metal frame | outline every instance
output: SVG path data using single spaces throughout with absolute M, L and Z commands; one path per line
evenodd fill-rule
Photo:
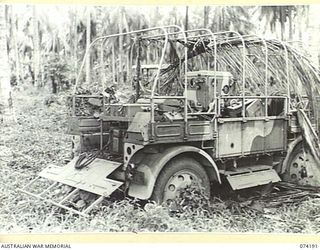
M 190 38 L 202 38 L 202 37 L 210 39 L 210 43 L 213 42 L 214 48 L 214 98 L 213 102 L 215 102 L 214 108 L 214 112 L 199 112 L 195 113 L 191 112 L 186 115 L 213 115 L 210 122 L 214 122 L 214 130 L 217 131 L 217 121 L 216 117 L 218 112 L 218 108 L 217 91 L 217 79 L 216 75 L 217 69 L 217 44 L 216 37 L 213 32 L 209 29 L 203 28 L 199 29 L 194 29 L 186 31 L 186 35 L 190 34 L 191 33 L 199 33 L 201 34 L 190 36 L 187 37 Z M 208 70 L 210 69 L 209 65 L 209 57 L 208 60 Z M 205 35 L 200 33 L 205 32 Z
M 53 199 L 49 199 L 42 196 L 47 193 L 55 186 L 59 184 L 59 182 L 54 182 L 47 188 L 41 192 L 39 193 L 33 193 L 27 190 L 30 186 L 40 180 L 42 177 L 38 176 L 22 188 L 17 190 L 38 199 L 48 203 L 64 209 L 68 211 L 82 216 L 86 217 L 90 216 L 88 214 L 93 208 L 101 203 L 105 197 L 104 196 L 100 196 L 96 199 L 88 206 L 82 211 L 77 210 L 62 204 L 66 202 L 80 191 L 80 189 L 76 188 L 67 194 L 63 197 L 62 197 L 60 201 L 54 201 Z
M 236 32 L 219 32 L 213 34 L 222 34 L 233 33 L 237 34 L 239 38 L 234 38 L 228 39 L 224 41 L 219 41 L 219 44 L 227 43 L 235 41 L 237 39 L 241 41 L 243 48 L 243 60 L 242 89 L 243 93 L 241 97 L 237 96 L 229 97 L 224 97 L 221 99 L 237 98 L 242 99 L 243 104 L 245 102 L 245 98 L 250 99 L 253 97 L 251 96 L 245 96 L 244 93 L 245 88 L 246 66 L 246 44 L 255 43 L 263 43 L 265 50 L 265 85 L 264 96 L 256 96 L 256 99 L 264 99 L 267 104 L 269 98 L 276 99 L 283 99 L 283 96 L 268 96 L 268 90 L 267 92 L 268 82 L 268 64 L 269 56 L 268 51 L 269 49 L 267 40 L 259 36 L 255 35 L 248 35 L 242 36 Z M 290 96 L 289 73 L 289 65 L 287 45 L 283 42 L 279 41 L 285 52 L 286 69 L 287 91 L 287 95 L 285 103 L 285 109 L 284 107 L 285 114 L 290 113 Z M 242 104 L 242 117 L 245 118 L 245 108 Z M 265 110 L 265 116 L 268 117 L 268 108 L 265 104 L 266 109 Z M 220 115 L 220 109 L 218 113 Z
M 89 46 L 85 53 L 76 81 L 73 91 L 74 94 L 73 99 L 73 115 L 75 115 L 75 95 L 86 60 L 88 60 L 88 56 L 92 47 L 100 41 L 102 41 L 101 46 L 105 43 L 107 39 L 128 35 L 132 35 L 136 34 L 145 33 L 158 30 L 164 33 L 157 35 L 141 36 L 142 39 L 160 38 L 164 38 L 164 42 L 156 76 L 153 83 L 150 96 L 151 114 L 150 121 L 151 119 L 151 130 L 152 138 L 154 138 L 155 111 L 154 102 L 155 99 L 184 99 L 184 120 L 187 124 L 187 110 L 188 106 L 187 101 L 187 82 L 186 78 L 187 70 L 187 47 L 184 48 L 185 70 L 185 80 L 184 78 L 185 87 L 184 96 L 158 96 L 155 94 L 158 84 L 159 80 L 160 72 L 164 59 L 169 39 L 169 36 L 176 35 L 182 35 L 186 44 L 187 40 L 186 35 L 182 28 L 176 25 L 170 25 L 166 26 L 152 28 L 133 31 L 109 35 L 96 38 Z M 103 63 L 103 58 L 101 58 L 101 63 Z M 170 32 L 173 28 L 174 32 Z
M 184 91 L 183 96 L 158 96 L 155 94 L 159 83 L 160 72 L 164 59 L 170 35 L 171 36 L 177 36 L 187 44 L 189 38 L 208 38 L 213 45 L 214 67 L 214 72 L 217 72 L 217 46 L 221 44 L 228 43 L 239 40 L 242 45 L 242 94 L 241 98 L 242 102 L 242 117 L 245 118 L 245 98 L 246 100 L 245 91 L 246 67 L 247 50 L 245 44 L 259 42 L 263 43 L 265 50 L 265 96 L 260 96 L 259 99 L 265 98 L 264 99 L 267 104 L 268 97 L 267 89 L 268 73 L 268 44 L 266 40 L 258 36 L 253 35 L 241 36 L 238 32 L 232 31 L 217 32 L 215 33 L 208 29 L 196 29 L 184 31 L 181 27 L 174 25 L 170 25 L 168 26 L 158 27 L 104 36 L 95 39 L 90 45 L 84 56 L 84 59 L 81 65 L 74 89 L 74 94 L 79 83 L 80 77 L 89 54 L 90 50 L 97 42 L 102 41 L 101 46 L 105 43 L 107 39 L 113 38 L 126 35 L 132 35 L 141 33 L 143 34 L 157 30 L 162 31 L 162 34 L 141 36 L 142 39 L 164 39 L 164 44 L 162 50 L 157 72 L 152 86 L 150 96 L 145 96 L 150 100 L 151 118 L 150 116 L 151 126 L 151 137 L 154 138 L 155 134 L 154 128 L 155 120 L 155 99 L 184 99 L 184 121 L 186 125 L 190 114 L 195 115 L 201 113 L 188 113 L 187 80 L 187 52 L 188 50 L 186 45 L 184 49 L 184 60 L 185 58 L 184 67 L 185 67 L 184 74 L 185 74 L 184 81 Z M 215 79 L 215 89 L 214 87 L 216 101 L 217 103 L 215 112 L 213 113 L 204 112 L 203 114 L 220 115 L 220 100 L 226 97 L 221 98 L 217 97 L 216 82 L 216 76 Z M 283 42 L 280 42 L 285 51 L 286 59 L 286 69 L 287 81 L 289 81 L 289 77 L 288 52 L 286 46 Z M 287 104 L 290 102 L 290 95 L 289 82 L 287 82 L 288 90 L 287 88 L 288 101 L 286 104 L 286 112 L 289 113 L 290 105 Z M 236 35 L 232 37 L 224 37 L 228 35 Z M 103 63 L 103 57 L 101 57 L 101 63 Z M 267 106 L 265 112 L 267 117 L 267 111 Z M 187 130 L 185 132 L 187 135 Z
M 268 83 L 268 48 L 266 40 L 259 36 L 255 35 L 250 35 L 246 36 L 243 37 L 247 38 L 254 38 L 258 39 L 253 42 L 260 41 L 263 43 L 265 50 L 265 91 L 264 89 L 265 98 L 264 96 L 265 102 L 265 115 L 267 118 L 268 114 L 268 104 L 267 106 L 268 98 L 268 89 L 267 91 Z M 259 100 L 261 98 L 260 96 Z
M 188 134 L 188 115 L 212 115 L 211 122 L 217 117 L 221 116 L 220 104 L 222 99 L 240 99 L 242 103 L 241 112 L 242 118 L 246 120 L 246 112 L 245 103 L 246 99 L 260 99 L 265 101 L 265 119 L 268 119 L 268 108 L 267 103 L 268 99 L 282 99 L 282 96 L 268 96 L 268 64 L 269 56 L 268 51 L 269 49 L 267 40 L 255 35 L 242 36 L 237 32 L 232 31 L 218 32 L 214 33 L 209 29 L 202 28 L 184 31 L 181 27 L 174 25 L 158 27 L 134 31 L 110 35 L 97 38 L 90 44 L 89 48 L 86 52 L 77 79 L 74 89 L 75 92 L 80 80 L 80 76 L 82 72 L 90 50 L 94 45 L 101 41 L 101 47 L 108 39 L 126 35 L 141 34 L 141 39 L 163 39 L 163 43 L 158 69 L 151 88 L 150 94 L 143 97 L 150 100 L 150 131 L 151 129 L 150 141 L 154 141 L 156 137 L 155 130 L 155 99 L 179 99 L 184 101 L 184 130 L 185 138 Z M 160 72 L 163 65 L 167 47 L 170 39 L 181 39 L 186 45 L 189 39 L 201 39 L 206 38 L 213 47 L 212 52 L 214 59 L 214 72 L 217 73 L 217 46 L 238 41 L 242 44 L 242 95 L 240 96 L 225 96 L 221 97 L 217 95 L 217 83 L 216 74 L 214 77 L 214 92 L 215 110 L 212 112 L 192 112 L 188 102 L 187 80 L 188 64 L 187 46 L 184 46 L 184 63 L 179 66 L 184 65 L 184 91 L 182 96 L 157 95 L 156 92 L 160 84 Z M 245 96 L 245 87 L 247 68 L 246 62 L 247 58 L 247 44 L 262 43 L 265 51 L 264 96 Z M 285 114 L 290 113 L 290 106 L 289 72 L 288 53 L 285 43 L 279 42 L 285 50 L 286 71 L 287 85 L 287 97 L 285 103 Z M 151 35 L 146 34 L 146 33 L 159 30 L 163 32 L 161 34 Z M 209 59 L 208 57 L 208 69 L 210 69 Z M 105 108 L 105 98 L 103 98 L 103 104 Z M 101 57 L 101 63 L 103 63 L 103 57 Z M 132 49 L 130 49 L 130 54 L 132 54 Z M 231 37 L 228 35 L 234 35 Z M 191 112 L 188 111 L 190 108 Z

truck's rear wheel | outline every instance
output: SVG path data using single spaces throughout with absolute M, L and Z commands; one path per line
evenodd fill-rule
M 210 182 L 206 172 L 202 166 L 197 161 L 192 158 L 186 157 L 179 157 L 169 162 L 161 172 L 158 177 L 156 182 L 152 196 L 153 200 L 160 204 L 164 202 L 169 203 L 179 196 L 182 190 L 189 186 L 201 189 L 206 196 L 210 197 Z
M 303 145 L 303 143 L 299 143 L 292 152 L 289 157 L 288 164 L 286 167 L 286 172 L 284 173 L 283 180 L 301 185 L 320 186 L 320 170 L 319 165 L 316 160 L 311 153 L 309 147 Z

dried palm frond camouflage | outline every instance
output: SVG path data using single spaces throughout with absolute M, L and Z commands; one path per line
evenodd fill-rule
M 177 42 L 187 47 L 188 65 L 191 60 L 195 61 L 202 56 L 208 57 L 211 70 L 215 69 L 214 58 L 216 56 L 217 62 L 216 69 L 219 71 L 229 71 L 237 81 L 240 89 L 243 81 L 243 70 L 245 70 L 244 79 L 245 90 L 253 94 L 263 95 L 266 94 L 270 95 L 278 93 L 284 94 L 288 94 L 287 86 L 289 85 L 290 96 L 300 97 L 306 95 L 313 104 L 315 96 L 320 96 L 320 82 L 319 71 L 307 57 L 306 51 L 299 52 L 291 46 L 276 40 L 266 40 L 253 36 L 243 36 L 242 38 L 223 36 L 217 38 L 216 43 L 214 43 L 208 39 L 199 38 L 197 39 L 189 39 L 187 44 L 182 40 L 177 40 Z M 161 75 L 163 83 L 163 87 L 167 88 L 166 84 L 172 83 L 174 78 L 177 76 L 183 66 L 184 60 L 183 56 L 180 59 L 175 51 L 176 60 L 172 61 L 170 65 L 166 68 L 161 70 Z M 245 49 L 242 47 L 245 43 Z

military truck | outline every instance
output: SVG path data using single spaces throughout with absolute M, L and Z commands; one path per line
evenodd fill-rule
M 94 40 L 85 54 L 72 96 L 72 113 L 69 124 L 68 133 L 79 138 L 79 154 L 65 166 L 50 165 L 41 172 L 38 177 L 21 190 L 26 193 L 78 214 L 85 215 L 106 197 L 110 196 L 115 190 L 121 190 L 130 197 L 159 202 L 173 202 L 187 186 L 193 185 L 201 188 L 204 194 L 208 196 L 213 193 L 212 184 L 230 185 L 233 191 L 285 180 L 303 185 L 319 186 L 320 176 L 315 143 L 317 139 L 318 122 L 309 97 L 294 93 L 292 86 L 299 83 L 290 83 L 290 75 L 293 71 L 290 67 L 289 46 L 279 41 L 271 43 L 257 36 L 242 36 L 235 32 L 213 32 L 207 29 L 185 30 L 177 26 L 165 26 L 100 37 Z M 119 36 L 132 43 L 128 50 L 126 82 L 120 80 L 123 65 L 116 65 L 114 52 L 110 50 L 110 44 L 116 44 Z M 80 211 L 68 205 L 68 201 L 83 191 L 95 194 L 97 198 Z M 70 186 L 70 192 L 58 201 L 46 198 L 45 193 L 62 184 Z M 101 84 L 101 92 L 97 94 L 76 94 L 80 85 L 90 86 L 93 82 Z M 44 178 L 54 182 L 38 195 L 30 191 L 33 184 Z M 121 103 L 116 96 L 116 91 L 110 91 L 111 84 L 120 93 L 125 88 L 132 88 L 132 98 Z M 98 110 L 84 117 L 80 103 L 91 103 Z M 83 76 L 86 59 L 98 67 L 91 68 L 90 76 Z M 273 55 L 282 64 L 277 73 L 270 62 Z M 273 89 L 274 82 L 278 82 L 283 88 Z M 264 55 L 254 52 L 259 46 Z M 239 60 L 231 59 L 237 53 Z M 305 140 L 306 133 L 311 140 Z

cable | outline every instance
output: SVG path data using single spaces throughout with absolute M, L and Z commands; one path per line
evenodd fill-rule
M 76 162 L 74 167 L 79 170 L 84 169 L 82 168 L 86 167 L 92 163 L 106 148 L 110 145 L 111 141 L 110 139 L 109 142 L 101 149 L 93 153 L 89 153 L 85 152 L 79 155 L 79 156 Z

